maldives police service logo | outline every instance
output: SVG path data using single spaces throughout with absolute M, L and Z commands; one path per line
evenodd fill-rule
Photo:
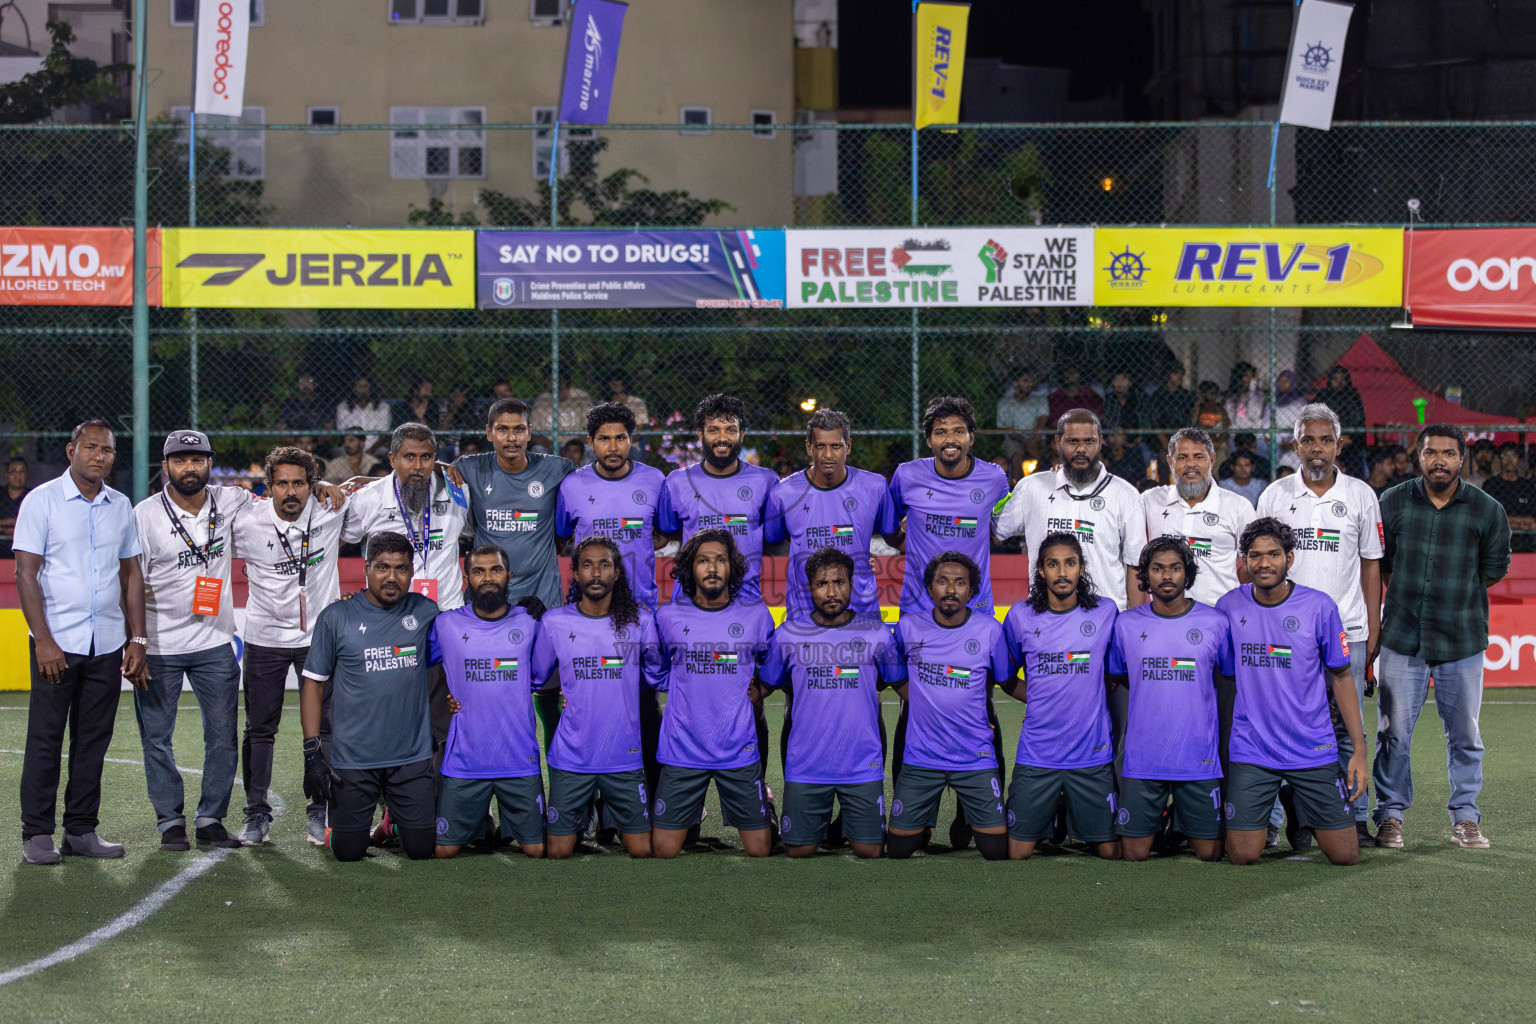
M 498 304 L 505 305 L 510 304 L 515 296 L 515 285 L 513 279 L 503 277 L 493 280 L 493 298 Z
M 860 505 L 856 497 L 850 496 L 845 498 L 842 504 L 845 511 L 852 512 L 856 511 Z
M 742 624 L 738 623 L 733 623 L 729 626 L 728 631 L 729 635 L 734 638 L 740 638 L 744 633 L 744 628 Z
M 1103 498 L 1099 496 L 1094 496 L 1090 502 L 1090 508 L 1094 511 L 1101 511 L 1105 506 L 1105 502 Z
M 1341 501 L 1334 501 L 1331 506 L 1331 511 L 1334 516 L 1338 518 L 1342 518 L 1346 517 L 1348 511 L 1346 505 Z
M 523 633 L 519 628 L 514 628 L 509 631 L 508 636 L 509 640 L 514 644 L 523 642 L 524 637 Z
M 536 480 L 529 483 L 527 489 L 528 495 L 533 498 L 539 498 L 543 496 L 544 492 L 544 486 L 542 482 Z
M 636 490 L 632 492 L 632 501 L 638 505 L 643 505 L 647 504 L 648 499 L 645 491 L 641 490 Z
M 738 489 L 737 493 L 738 499 L 745 501 L 750 501 L 753 497 L 753 492 L 751 487 L 744 485 Z
M 983 502 L 985 498 L 985 492 L 980 488 L 973 488 L 970 492 L 969 497 L 972 504 L 979 504 Z
M 1203 636 L 1202 631 L 1196 628 L 1192 628 L 1186 632 L 1186 641 L 1193 645 L 1197 645 L 1201 643 Z
M 1096 630 L 1095 624 L 1091 621 L 1084 621 L 1080 627 L 1081 634 L 1086 637 L 1091 637 L 1095 634 Z
M 418 623 L 414 615 L 407 614 L 402 620 L 402 625 L 406 630 L 413 631 L 417 629 Z
M 1283 621 L 1282 625 L 1286 632 L 1294 633 L 1298 631 L 1300 623 L 1298 618 L 1294 616 L 1287 616 Z
M 966 641 L 965 646 L 966 653 L 974 655 L 980 652 L 980 645 L 978 640 L 973 638 Z
M 1219 522 L 1219 517 L 1217 514 L 1208 512 L 1203 514 L 1203 521 L 1206 526 L 1215 527 Z
M 868 646 L 865 640 L 861 638 L 854 638 L 851 642 L 851 649 L 856 653 L 862 654 Z

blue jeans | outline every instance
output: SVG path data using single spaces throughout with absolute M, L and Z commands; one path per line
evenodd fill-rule
M 1351 644 L 1350 670 L 1354 681 L 1361 717 L 1362 735 L 1369 749 L 1369 735 L 1364 728 L 1366 700 L 1364 693 L 1367 664 L 1367 644 L 1365 640 Z M 1347 729 L 1341 719 L 1336 714 L 1335 729 L 1340 769 L 1345 772 L 1354 750 Z M 1358 799 L 1352 802 L 1357 822 L 1364 822 L 1368 819 L 1369 799 L 1369 781 Z M 1282 827 L 1284 822 L 1283 807 L 1277 797 L 1271 814 L 1270 823 L 1274 828 Z M 1336 704 L 1333 700 L 1331 684 L 1329 684 L 1330 704 L 1336 710 Z
M 236 731 L 239 684 L 239 667 L 230 644 L 188 654 L 148 655 L 147 662 L 151 677 L 146 691 L 134 690 L 135 710 L 141 737 L 148 792 L 161 832 L 178 825 L 185 826 L 183 781 L 176 764 L 172 744 L 183 677 L 189 681 L 199 707 L 203 725 L 204 754 L 200 797 L 195 818 L 200 825 L 223 819 L 227 812 L 236 771 L 238 748 Z
M 1387 817 L 1402 820 L 1405 810 L 1413 805 L 1413 785 L 1410 758 L 1412 733 L 1427 698 L 1431 674 L 1435 684 L 1436 708 L 1444 727 L 1450 788 L 1448 808 L 1453 823 L 1481 820 L 1476 798 L 1482 787 L 1483 746 L 1478 725 L 1483 686 L 1483 653 L 1431 667 L 1424 660 L 1382 648 L 1380 666 L 1377 747 L 1373 773 L 1377 789 L 1377 804 L 1373 817 L 1378 823 Z

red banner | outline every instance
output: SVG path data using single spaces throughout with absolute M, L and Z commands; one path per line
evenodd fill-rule
M 1498 229 L 1434 230 L 1408 231 L 1406 238 L 1407 256 L 1405 302 L 1416 326 L 1536 328 L 1536 228 L 1502 228 Z
M 124 228 L 106 228 L 0 227 L 0 304 L 15 305 L 106 306 L 131 306 L 133 297 L 133 232 Z M 148 256 L 148 304 L 160 305 L 160 229 L 150 229 L 147 239 Z

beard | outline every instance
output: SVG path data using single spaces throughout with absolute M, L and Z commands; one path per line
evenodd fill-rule
M 1063 473 L 1069 484 L 1076 488 L 1080 488 L 1089 484 L 1098 476 L 1101 464 L 1099 460 L 1095 459 L 1084 470 L 1077 470 L 1070 461 L 1063 461 Z
M 714 445 L 706 449 L 705 459 L 712 467 L 723 470 L 728 467 L 739 458 L 742 447 L 739 443 L 731 446 L 728 454 L 723 457 L 716 455 Z
M 408 510 L 414 514 L 421 513 L 424 509 L 430 496 L 430 478 L 424 478 L 419 482 L 408 480 L 402 482 L 401 492 L 402 498 Z
M 1307 479 L 1312 482 L 1317 483 L 1326 480 L 1334 469 L 1333 463 L 1329 463 L 1320 468 L 1315 469 L 1310 466 L 1303 467 Z
M 1185 500 L 1197 499 L 1206 493 L 1213 484 L 1213 478 L 1208 474 L 1196 481 L 1189 481 L 1181 477 L 1175 484 L 1178 495 Z
M 207 485 L 210 478 L 210 471 L 206 470 L 196 477 L 195 483 L 189 483 L 184 480 L 184 475 L 179 475 L 170 481 L 171 486 L 179 493 L 185 497 L 190 497 L 202 491 Z
M 477 611 L 487 614 L 493 613 L 504 607 L 508 602 L 508 592 L 505 586 L 500 588 L 486 588 L 478 589 L 473 593 L 472 603 Z

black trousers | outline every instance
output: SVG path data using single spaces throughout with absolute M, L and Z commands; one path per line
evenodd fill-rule
M 61 757 L 66 726 L 69 736 L 69 771 L 65 794 L 64 831 L 73 836 L 96 831 L 101 797 L 101 775 L 105 756 L 113 735 L 121 687 L 121 647 L 102 655 L 65 653 L 67 667 L 58 683 L 49 683 L 40 673 L 34 641 L 29 637 L 31 689 L 24 761 L 20 784 L 20 804 L 24 839 L 54 833 Z
M 275 753 L 275 742 L 279 729 L 284 700 L 286 680 L 290 669 L 301 674 L 309 646 L 293 648 L 276 648 L 247 643 L 245 647 L 242 684 L 246 719 L 241 748 L 242 780 L 246 796 L 244 812 L 247 817 L 256 814 L 272 815 L 269 796 Z M 322 734 L 328 733 L 329 729 L 322 725 Z

